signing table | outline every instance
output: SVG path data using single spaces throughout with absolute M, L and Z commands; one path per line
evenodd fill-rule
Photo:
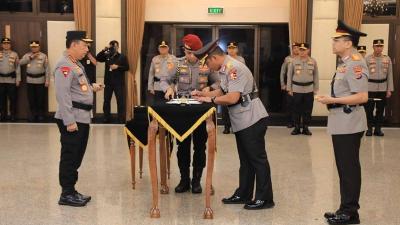
M 216 147 L 216 125 L 215 121 L 216 109 L 213 104 L 202 104 L 161 104 L 135 109 L 135 113 L 140 111 L 139 116 L 128 122 L 125 127 L 126 133 L 131 142 L 131 147 L 134 142 L 139 145 L 141 149 L 147 145 L 153 198 L 150 214 L 151 218 L 160 218 L 160 210 L 158 206 L 159 197 L 156 155 L 156 136 L 159 132 L 160 148 L 161 191 L 161 193 L 167 194 L 169 190 L 167 185 L 165 168 L 169 165 L 166 154 L 167 150 L 165 139 L 166 131 L 168 132 L 179 141 L 182 141 L 190 135 L 200 125 L 205 121 L 208 135 L 208 142 L 207 165 L 205 203 L 204 219 L 213 219 L 213 212 L 211 208 L 212 178 Z M 132 181 L 134 186 L 134 175 L 132 175 Z M 148 116 L 145 119 L 143 115 Z M 134 173 L 134 164 L 132 171 Z M 131 153 L 131 161 L 132 159 L 132 151 Z

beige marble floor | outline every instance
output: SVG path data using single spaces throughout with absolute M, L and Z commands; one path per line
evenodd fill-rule
M 58 184 L 59 134 L 56 125 L 0 124 L 0 225 L 21 224 L 25 225 L 90 224 L 118 225 L 127 224 L 214 224 L 245 225 L 252 224 L 275 225 L 310 225 L 325 224 L 322 214 L 327 210 L 337 209 L 339 199 L 338 180 L 329 136 L 325 133 L 325 128 L 313 128 L 314 135 L 310 137 L 302 136 L 289 136 L 290 130 L 278 127 L 270 128 L 266 136 L 269 158 L 272 170 L 272 178 L 276 205 L 273 209 L 257 211 L 246 211 L 239 205 L 226 206 L 220 203 L 220 199 L 231 194 L 238 182 L 238 159 L 233 135 L 222 135 L 220 129 L 218 135 L 218 150 L 215 167 L 214 184 L 217 193 L 211 198 L 215 215 L 214 220 L 203 220 L 204 195 L 193 195 L 189 193 L 162 195 L 160 201 L 161 219 L 149 219 L 149 210 L 151 199 L 151 192 L 147 161 L 145 161 L 143 179 L 138 181 L 136 190 L 131 189 L 129 156 L 122 126 L 111 126 L 98 125 L 92 126 L 87 154 L 80 172 L 80 178 L 77 187 L 81 192 L 93 195 L 93 200 L 84 208 L 61 207 L 57 203 L 60 192 Z M 384 138 L 364 138 L 362 142 L 361 158 L 363 173 L 363 181 L 360 213 L 363 225 L 400 225 L 400 148 L 400 129 L 385 129 L 386 134 Z M 172 175 L 169 183 L 172 191 L 179 179 L 175 153 L 172 158 Z

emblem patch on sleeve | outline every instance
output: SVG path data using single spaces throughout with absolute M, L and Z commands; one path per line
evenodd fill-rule
M 71 70 L 70 67 L 61 67 L 60 69 L 64 76 L 65 77 L 67 77 L 69 74 Z
M 354 68 L 353 66 L 353 71 L 355 75 L 356 79 L 360 79 L 362 76 L 362 67 L 360 66 L 355 66 Z
M 229 73 L 231 81 L 232 80 L 236 80 L 237 78 L 237 70 L 235 69 L 231 69 Z

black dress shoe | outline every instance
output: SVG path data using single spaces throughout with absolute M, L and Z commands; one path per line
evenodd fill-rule
M 369 129 L 367 130 L 365 135 L 368 136 L 372 136 L 372 129 Z
M 222 201 L 225 204 L 245 204 L 250 200 L 246 199 L 245 199 L 235 195 L 230 196 L 232 197 L 227 198 L 223 198 Z
M 381 129 L 375 129 L 374 132 L 375 137 L 376 136 L 380 136 L 380 137 L 384 136 L 384 134 Z
M 325 211 L 324 216 L 326 219 L 332 218 L 336 216 L 336 213 L 332 212 L 326 212 Z
M 287 126 L 287 128 L 293 128 L 295 126 L 291 123 L 288 123 Z
M 71 194 L 65 195 L 61 195 L 60 198 L 58 202 L 59 205 L 64 205 L 76 207 L 82 207 L 86 205 L 87 203 L 88 202 L 80 198 L 74 193 Z
M 175 187 L 175 192 L 178 193 L 182 193 L 186 192 L 190 190 L 190 180 L 185 180 L 181 179 L 180 183 Z
M 312 135 L 311 131 L 307 128 L 309 127 L 304 127 L 302 133 L 302 134 L 310 136 L 311 135 Z
M 252 210 L 265 209 L 274 207 L 274 202 L 269 202 L 262 200 L 255 200 L 246 204 L 245 203 L 244 209 Z
M 91 201 L 91 196 L 87 195 L 84 195 L 76 191 L 75 190 L 75 195 L 79 198 L 87 202 Z
M 223 134 L 229 134 L 230 132 L 230 127 L 226 126 L 225 127 L 223 131 Z
M 301 134 L 300 128 L 299 127 L 295 127 L 291 133 L 291 135 L 297 135 Z
M 352 216 L 345 214 L 336 214 L 334 217 L 330 218 L 327 219 L 327 222 L 331 225 L 348 224 L 360 224 L 360 221 L 358 216 Z

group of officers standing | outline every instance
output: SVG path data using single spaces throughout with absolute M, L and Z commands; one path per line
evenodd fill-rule
M 27 94 L 30 112 L 28 119 L 29 122 L 44 122 L 47 114 L 46 109 L 46 102 L 47 92 L 52 72 L 51 72 L 47 55 L 41 51 L 41 46 L 38 40 L 30 41 L 29 46 L 31 50 L 20 59 L 17 52 L 12 50 L 12 42 L 10 38 L 1 38 L 0 64 L 0 122 L 10 121 L 15 123 L 17 110 L 17 98 L 18 88 L 22 82 L 21 73 L 21 66 L 26 66 L 26 72 Z M 87 73 L 89 82 L 92 83 L 96 81 L 96 66 L 99 61 L 105 63 L 105 74 L 104 78 L 106 87 L 105 88 L 103 108 L 104 115 L 103 122 L 108 123 L 111 119 L 111 109 L 110 104 L 113 92 L 115 94 L 117 102 L 118 114 L 118 123 L 125 123 L 125 73 L 129 68 L 127 60 L 125 56 L 118 52 L 119 44 L 117 41 L 111 41 L 108 46 L 97 54 L 93 56 L 89 50 L 85 56 L 80 61 Z M 85 39 L 88 44 L 88 49 L 93 40 L 87 37 Z
M 45 115 L 46 91 L 49 84 L 50 72 L 47 55 L 40 51 L 40 45 L 39 41 L 32 41 L 28 44 L 32 52 L 26 53 L 20 60 L 16 51 L 12 51 L 10 38 L 2 38 L 1 43 L 2 49 L 0 52 L 0 121 L 3 122 L 9 120 L 13 122 L 16 120 L 17 102 L 17 89 L 21 83 L 21 70 L 20 66 L 26 65 L 26 76 L 28 99 L 31 114 L 28 121 L 43 121 Z M 10 109 L 8 110 L 8 101 L 9 103 Z M 10 114 L 8 117 L 8 112 L 10 110 Z
M 293 135 L 303 134 L 308 135 L 312 135 L 308 127 L 311 121 L 314 100 L 314 96 L 317 95 L 319 87 L 318 69 L 316 60 L 309 56 L 309 45 L 306 43 L 292 43 L 291 48 L 292 54 L 286 57 L 281 68 L 280 78 L 281 88 L 286 94 L 286 105 L 288 122 L 287 127 L 290 128 L 295 127 L 291 133 Z M 388 98 L 390 98 L 394 89 L 393 82 L 393 78 L 392 63 L 390 57 L 382 53 L 384 45 L 384 39 L 375 39 L 373 42 L 373 53 L 366 57 L 366 46 L 358 46 L 357 50 L 364 58 L 369 70 L 368 89 L 369 100 L 364 105 L 367 114 L 368 124 L 368 129 L 365 136 L 372 136 L 372 134 L 379 136 L 385 136 L 381 129 L 384 121 L 384 113 Z

